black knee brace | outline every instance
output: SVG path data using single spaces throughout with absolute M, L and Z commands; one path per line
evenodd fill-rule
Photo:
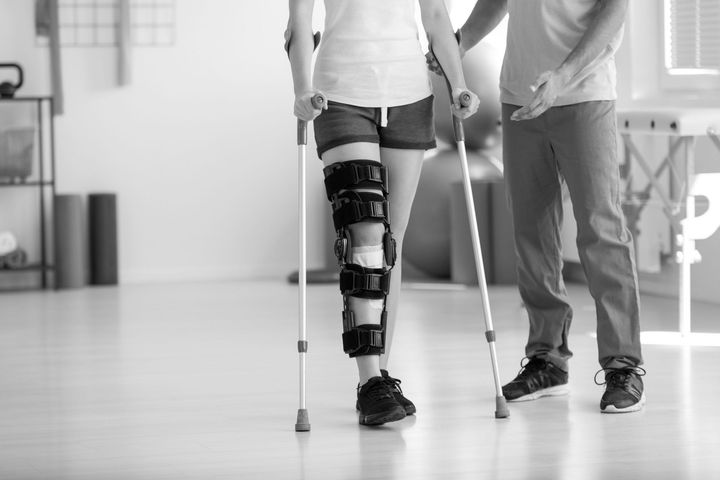
M 395 242 L 390 229 L 388 207 L 387 170 L 380 162 L 367 160 L 356 160 L 332 164 L 324 168 L 326 193 L 333 206 L 333 223 L 338 236 L 335 243 L 335 253 L 341 268 L 340 277 L 340 287 L 343 297 L 343 349 L 351 357 L 384 353 L 385 340 L 386 302 L 390 284 L 390 271 L 396 260 Z M 384 266 L 380 268 L 368 268 L 352 263 L 350 237 L 347 226 L 360 222 L 382 222 L 385 230 L 383 237 Z M 383 306 L 380 324 L 370 324 L 356 325 L 353 312 L 349 307 L 348 298 L 352 297 L 383 300 Z

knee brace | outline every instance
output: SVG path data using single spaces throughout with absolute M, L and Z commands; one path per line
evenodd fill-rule
M 340 266 L 340 290 L 343 296 L 343 349 L 351 357 L 384 353 L 385 339 L 386 303 L 390 282 L 390 271 L 396 260 L 395 242 L 390 228 L 388 207 L 387 170 L 380 162 L 367 160 L 356 160 L 332 164 L 324 168 L 326 193 L 333 207 L 333 221 L 337 236 L 334 249 Z M 382 223 L 384 227 L 382 244 L 365 247 L 353 247 L 348 227 L 354 223 Z M 380 324 L 368 324 L 356 325 L 353 312 L 349 306 L 348 297 L 369 299 L 371 308 L 381 309 Z

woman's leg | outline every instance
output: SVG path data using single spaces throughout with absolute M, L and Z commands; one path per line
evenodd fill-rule
M 330 149 L 322 154 L 322 160 L 326 166 L 339 162 L 345 162 L 355 160 L 372 160 L 380 162 L 381 158 L 379 146 L 375 143 L 361 142 L 355 142 Z M 348 226 L 350 241 L 352 248 L 377 246 L 382 244 L 385 229 L 383 223 L 359 222 Z M 347 300 L 349 309 L 353 312 L 356 325 L 364 325 L 368 324 L 375 325 L 381 324 L 382 300 L 374 300 L 349 296 Z M 356 357 L 360 385 L 364 384 L 372 377 L 381 376 L 379 355 L 362 355 Z M 373 192 L 373 190 L 358 189 L 355 191 L 364 191 Z
M 402 275 L 402 246 L 410 215 L 412 205 L 416 192 L 424 158 L 424 150 L 395 149 L 382 147 L 380 151 L 381 162 L 387 167 L 389 184 L 388 189 L 389 194 L 390 226 L 396 243 L 397 259 L 391 274 L 389 294 L 387 300 L 387 315 L 385 349 L 385 353 L 380 356 L 380 368 L 388 370 L 387 368 L 399 303 Z

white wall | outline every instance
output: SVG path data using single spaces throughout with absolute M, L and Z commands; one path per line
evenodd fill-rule
M 57 118 L 57 185 L 59 193 L 116 192 L 118 196 L 121 282 L 284 276 L 297 266 L 297 220 L 295 120 L 292 114 L 292 86 L 282 38 L 287 18 L 287 3 L 226 0 L 176 0 L 176 41 L 174 47 L 134 47 L 132 54 L 132 85 L 123 88 L 116 85 L 116 51 L 111 48 L 62 48 L 66 114 Z M 18 95 L 49 93 L 47 48 L 37 46 L 33 27 L 34 2 L 26 0 L 3 0 L 0 4 L 0 59 L 22 63 L 27 82 Z M 322 197 L 320 172 L 312 144 L 309 148 L 309 265 L 323 264 L 326 206 Z

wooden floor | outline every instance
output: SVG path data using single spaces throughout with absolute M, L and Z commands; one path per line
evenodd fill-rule
M 339 298 L 336 285 L 312 285 L 308 291 L 310 337 L 308 403 L 312 432 L 293 432 L 298 402 L 296 287 L 280 282 L 152 285 L 67 291 L 0 294 L 0 480 L 208 479 L 406 479 L 720 479 L 720 347 L 645 346 L 647 409 L 636 414 L 604 415 L 597 408 L 602 389 L 592 382 L 597 367 L 593 305 L 582 286 L 570 287 L 576 314 L 571 334 L 571 396 L 510 405 L 510 419 L 494 419 L 494 393 L 477 289 L 457 290 L 406 288 L 390 369 L 419 410 L 416 416 L 377 428 L 359 427 L 354 409 L 355 368 L 339 348 Z M 491 287 L 501 377 L 505 382 L 517 374 L 526 336 L 526 323 L 514 287 Z M 676 305 L 672 300 L 643 297 L 644 330 L 675 329 Z M 720 332 L 720 306 L 695 304 L 695 329 Z

